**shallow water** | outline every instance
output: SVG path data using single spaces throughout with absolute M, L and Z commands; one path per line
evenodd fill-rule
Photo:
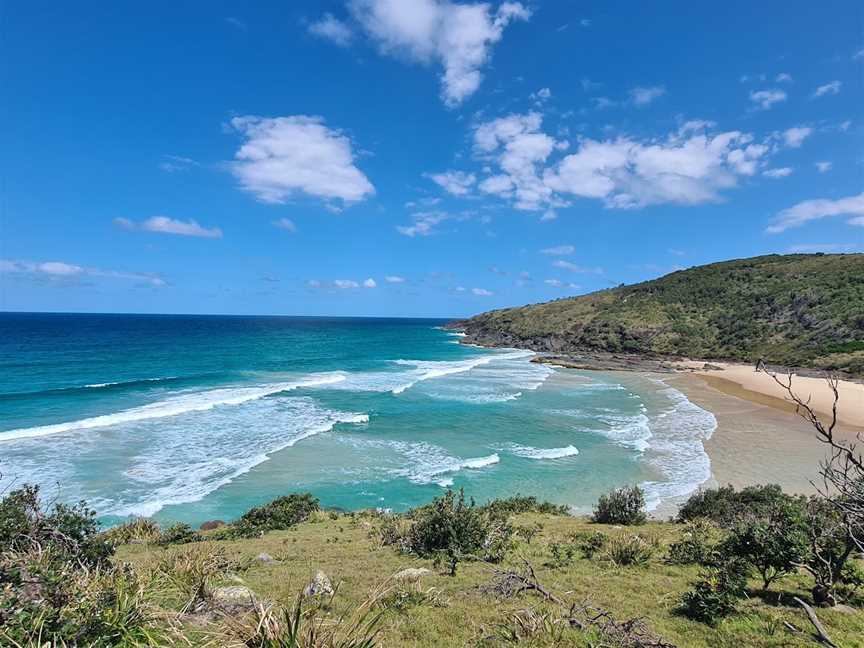
M 462 487 L 477 500 L 523 492 L 588 511 L 598 495 L 615 486 L 638 482 L 646 488 L 650 507 L 677 501 L 710 477 L 710 463 L 702 445 L 717 426 L 713 416 L 658 379 L 647 375 L 571 371 L 530 363 L 532 353 L 513 349 L 489 350 L 465 346 L 433 320 L 161 316 L 0 314 L 0 468 L 3 482 L 36 482 L 63 500 L 87 499 L 108 522 L 133 514 L 198 523 L 206 519 L 235 517 L 250 507 L 289 491 L 310 490 L 329 506 L 404 509 L 427 501 L 450 487 Z

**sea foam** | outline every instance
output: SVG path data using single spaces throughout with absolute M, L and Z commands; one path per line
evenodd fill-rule
M 192 412 L 206 411 L 218 406 L 238 405 L 268 396 L 301 388 L 321 386 L 345 380 L 344 374 L 332 373 L 313 375 L 293 381 L 250 387 L 223 388 L 183 393 L 149 404 L 124 410 L 114 413 L 56 424 L 16 429 L 0 432 L 0 442 L 18 439 L 39 437 L 85 429 L 105 427 L 157 418 L 171 417 Z
M 574 456 L 579 454 L 579 450 L 575 447 L 571 445 L 558 448 L 550 448 L 546 449 L 520 445 L 514 444 L 507 447 L 508 451 L 517 456 L 533 459 L 559 459 Z

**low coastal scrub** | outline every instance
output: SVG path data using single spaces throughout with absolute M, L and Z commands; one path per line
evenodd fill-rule
M 593 514 L 592 519 L 595 523 L 622 525 L 637 525 L 645 523 L 647 516 L 644 492 L 639 486 L 633 486 L 616 489 L 600 497 Z
M 0 561 L 0 645 L 197 646 L 372 647 L 394 645 L 501 645 L 516 641 L 529 645 L 715 646 L 807 646 L 806 634 L 786 631 L 785 622 L 799 629 L 809 623 L 793 597 L 826 605 L 839 601 L 856 608 L 863 605 L 864 569 L 847 542 L 835 509 L 823 499 L 792 497 L 771 486 L 738 491 L 727 487 L 695 493 L 682 507 L 683 522 L 645 522 L 643 502 L 629 489 L 609 496 L 596 508 L 611 514 L 612 524 L 570 516 L 562 508 L 523 495 L 478 505 L 461 491 L 448 491 L 428 504 L 403 513 L 373 511 L 318 513 L 319 502 L 309 494 L 290 494 L 253 509 L 235 522 L 207 531 L 137 519 L 103 532 L 86 506 L 44 508 L 32 487 L 11 492 L 0 501 L 3 557 Z M 851 638 L 864 634 L 864 613 L 849 614 L 822 607 L 817 613 L 838 645 L 856 645 Z

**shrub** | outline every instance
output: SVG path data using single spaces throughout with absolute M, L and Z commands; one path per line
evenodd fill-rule
M 597 531 L 592 533 L 581 534 L 575 538 L 577 546 L 586 559 L 591 559 L 607 545 L 609 538 L 604 532 Z
M 235 534 L 244 537 L 249 537 L 260 535 L 269 530 L 280 530 L 287 529 L 301 522 L 308 520 L 311 514 L 319 510 L 319 500 L 309 493 L 295 494 L 297 493 L 278 498 L 260 507 L 255 507 L 244 513 L 233 527 Z
M 149 518 L 136 518 L 123 524 L 111 528 L 103 533 L 103 538 L 108 542 L 114 546 L 129 544 L 135 542 L 142 542 L 146 543 L 155 542 L 159 536 L 161 532 L 159 525 Z
M 697 518 L 686 523 L 681 539 L 670 545 L 667 556 L 667 562 L 674 564 L 695 564 L 706 565 L 716 562 L 718 546 L 720 538 L 720 530 L 713 522 L 704 518 Z
M 420 556 L 446 558 L 450 565 L 451 574 L 455 574 L 456 564 L 466 557 L 480 558 L 492 562 L 500 562 L 511 543 L 512 530 L 505 516 L 496 511 L 477 507 L 472 499 L 467 503 L 462 489 L 457 496 L 452 490 L 425 506 L 411 511 L 413 522 L 407 532 L 405 540 L 406 548 Z
M 636 525 L 644 523 L 646 519 L 644 490 L 637 486 L 616 489 L 600 497 L 592 517 L 593 522 L 598 523 L 624 525 Z
M 836 601 L 837 596 L 836 588 L 842 577 L 843 571 L 857 547 L 848 525 L 832 503 L 820 497 L 812 497 L 807 503 L 805 510 L 808 550 L 804 566 L 814 579 L 814 584 L 811 591 L 815 603 L 833 605 Z
M 577 548 L 574 544 L 566 542 L 552 542 L 549 546 L 551 555 L 551 559 L 548 565 L 554 567 L 563 567 L 571 564 L 577 552 Z
M 530 544 L 534 537 L 543 529 L 543 525 L 538 523 L 534 524 L 514 527 L 514 533 L 528 544 Z
M 175 523 L 167 528 L 158 535 L 155 542 L 160 545 L 178 544 L 182 544 L 199 541 L 202 539 L 200 535 L 194 531 L 188 524 L 182 523 Z
M 744 595 L 746 586 L 746 566 L 740 561 L 732 560 L 719 567 L 708 568 L 702 575 L 701 579 L 695 583 L 692 589 L 684 593 L 681 599 L 679 611 L 689 618 L 706 623 L 713 626 L 720 619 L 735 611 L 738 600 Z
M 604 555 L 614 564 L 620 566 L 644 566 L 649 562 L 657 547 L 657 542 L 637 534 L 620 534 L 611 538 L 607 544 Z
M 0 500 L 0 551 L 28 551 L 34 544 L 44 549 L 51 548 L 58 557 L 73 559 L 88 566 L 94 566 L 105 562 L 113 552 L 113 548 L 100 534 L 94 511 L 88 508 L 83 501 L 75 505 L 56 504 L 49 510 L 44 510 L 39 499 L 39 487 L 34 485 L 25 485 L 20 489 L 14 490 Z
M 487 503 L 484 508 L 493 513 L 510 514 L 518 514 L 531 512 L 555 515 L 569 515 L 569 510 L 567 506 L 561 505 L 557 505 L 547 501 L 540 502 L 535 496 L 524 496 L 517 494 L 509 498 L 494 499 Z
M 754 567 L 762 578 L 764 591 L 768 589 L 772 582 L 796 570 L 797 566 L 806 559 L 808 548 L 803 509 L 798 501 L 784 501 L 781 497 L 758 515 L 742 515 L 720 547 L 720 553 L 726 556 L 742 559 Z
M 677 521 L 685 522 L 700 518 L 706 518 L 725 528 L 733 526 L 738 518 L 745 514 L 757 516 L 768 513 L 779 502 L 789 502 L 796 499 L 784 493 L 778 484 L 748 486 L 738 492 L 731 485 L 714 489 L 699 490 L 688 498 L 679 510 Z

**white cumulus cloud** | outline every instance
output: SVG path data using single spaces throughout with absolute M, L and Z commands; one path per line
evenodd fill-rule
M 374 187 L 356 165 L 350 139 L 339 130 L 327 128 L 322 117 L 299 115 L 270 118 L 252 116 L 237 117 L 231 120 L 231 126 L 245 137 L 245 141 L 236 153 L 231 169 L 243 189 L 251 193 L 259 200 L 266 203 L 284 203 L 297 192 L 328 201 L 340 200 L 345 204 L 360 201 L 374 194 Z
M 337 279 L 332 282 L 334 286 L 339 289 L 348 289 L 359 288 L 359 282 L 352 280 L 341 279 Z
M 490 296 L 494 294 L 494 293 L 486 289 L 482 288 L 476 288 L 476 287 L 471 289 L 471 291 L 474 295 L 481 296 Z
M 842 86 L 842 82 L 838 80 L 835 80 L 817 87 L 813 95 L 815 97 L 820 97 L 828 95 L 838 95 Z
M 402 234 L 410 237 L 421 236 L 427 236 L 433 233 L 435 226 L 452 217 L 447 212 L 439 211 L 433 211 L 429 212 L 420 212 L 413 214 L 413 224 L 405 226 L 397 226 L 396 229 Z
M 547 248 L 541 250 L 541 253 L 547 255 L 567 255 L 571 254 L 575 251 L 575 247 L 571 245 L 561 245 Z
M 772 223 L 766 230 L 771 233 L 779 233 L 791 228 L 802 226 L 812 221 L 833 216 L 848 216 L 852 217 L 847 223 L 854 225 L 864 225 L 864 193 L 835 200 L 827 199 L 814 199 L 801 202 L 778 213 Z
M 803 127 L 799 126 L 790 128 L 783 132 L 782 136 L 786 145 L 791 148 L 800 148 L 804 140 L 812 134 L 813 129 L 809 127 Z
M 495 11 L 488 3 L 459 3 L 446 0 L 353 0 L 348 5 L 355 19 L 384 54 L 398 56 L 423 63 L 435 63 L 443 66 L 441 96 L 447 106 L 457 106 L 477 90 L 482 80 L 482 68 L 488 63 L 493 45 L 500 41 L 507 26 L 514 20 L 529 20 L 531 12 L 519 2 L 502 2 Z
M 115 224 L 127 229 L 194 237 L 209 238 L 222 238 L 222 232 L 219 227 L 209 228 L 203 227 L 196 221 L 192 219 L 185 221 L 162 216 L 154 216 L 145 220 L 138 222 L 122 217 L 113 219 Z
M 461 196 L 466 195 L 471 192 L 471 187 L 475 184 L 476 178 L 474 174 L 457 171 L 449 171 L 441 173 L 428 174 L 428 177 L 450 194 Z
M 400 276 L 393 275 L 384 276 L 387 283 L 396 284 L 405 283 L 406 279 Z
M 786 100 L 787 96 L 786 92 L 780 89 L 765 89 L 767 90 L 752 91 L 750 94 L 750 100 L 756 104 L 759 109 L 766 110 L 770 109 L 774 104 L 782 102 Z
M 372 278 L 367 278 L 367 279 L 363 281 L 363 286 L 366 288 L 375 288 L 378 286 L 377 285 L 376 281 Z
M 814 163 L 819 173 L 825 173 L 831 170 L 833 166 L 833 163 L 829 161 L 818 161 Z
M 551 264 L 555 267 L 576 273 L 587 274 L 603 274 L 604 270 L 598 267 L 589 267 L 581 266 L 565 260 L 556 260 Z
M 125 280 L 132 281 L 157 287 L 166 286 L 165 280 L 155 273 L 147 273 L 129 272 L 88 267 L 60 261 L 30 262 L 32 261 L 0 259 L 0 274 L 25 276 L 27 279 L 66 282 L 75 281 L 86 277 Z
M 767 177 L 777 179 L 789 176 L 793 173 L 793 169 L 789 167 L 781 167 L 779 168 L 775 168 L 769 169 L 763 172 L 763 175 Z
M 285 217 L 279 219 L 271 222 L 277 228 L 290 232 L 296 232 L 296 226 L 294 222 L 287 218 L 283 218 Z
M 645 87 L 637 86 L 630 90 L 630 99 L 637 107 L 646 106 L 665 94 L 666 90 L 664 86 L 655 86 Z
M 308 28 L 309 33 L 315 36 L 322 38 L 342 47 L 346 47 L 350 45 L 353 37 L 353 33 L 350 27 L 345 23 L 337 19 L 331 13 L 325 13 L 319 20 L 310 24 Z

